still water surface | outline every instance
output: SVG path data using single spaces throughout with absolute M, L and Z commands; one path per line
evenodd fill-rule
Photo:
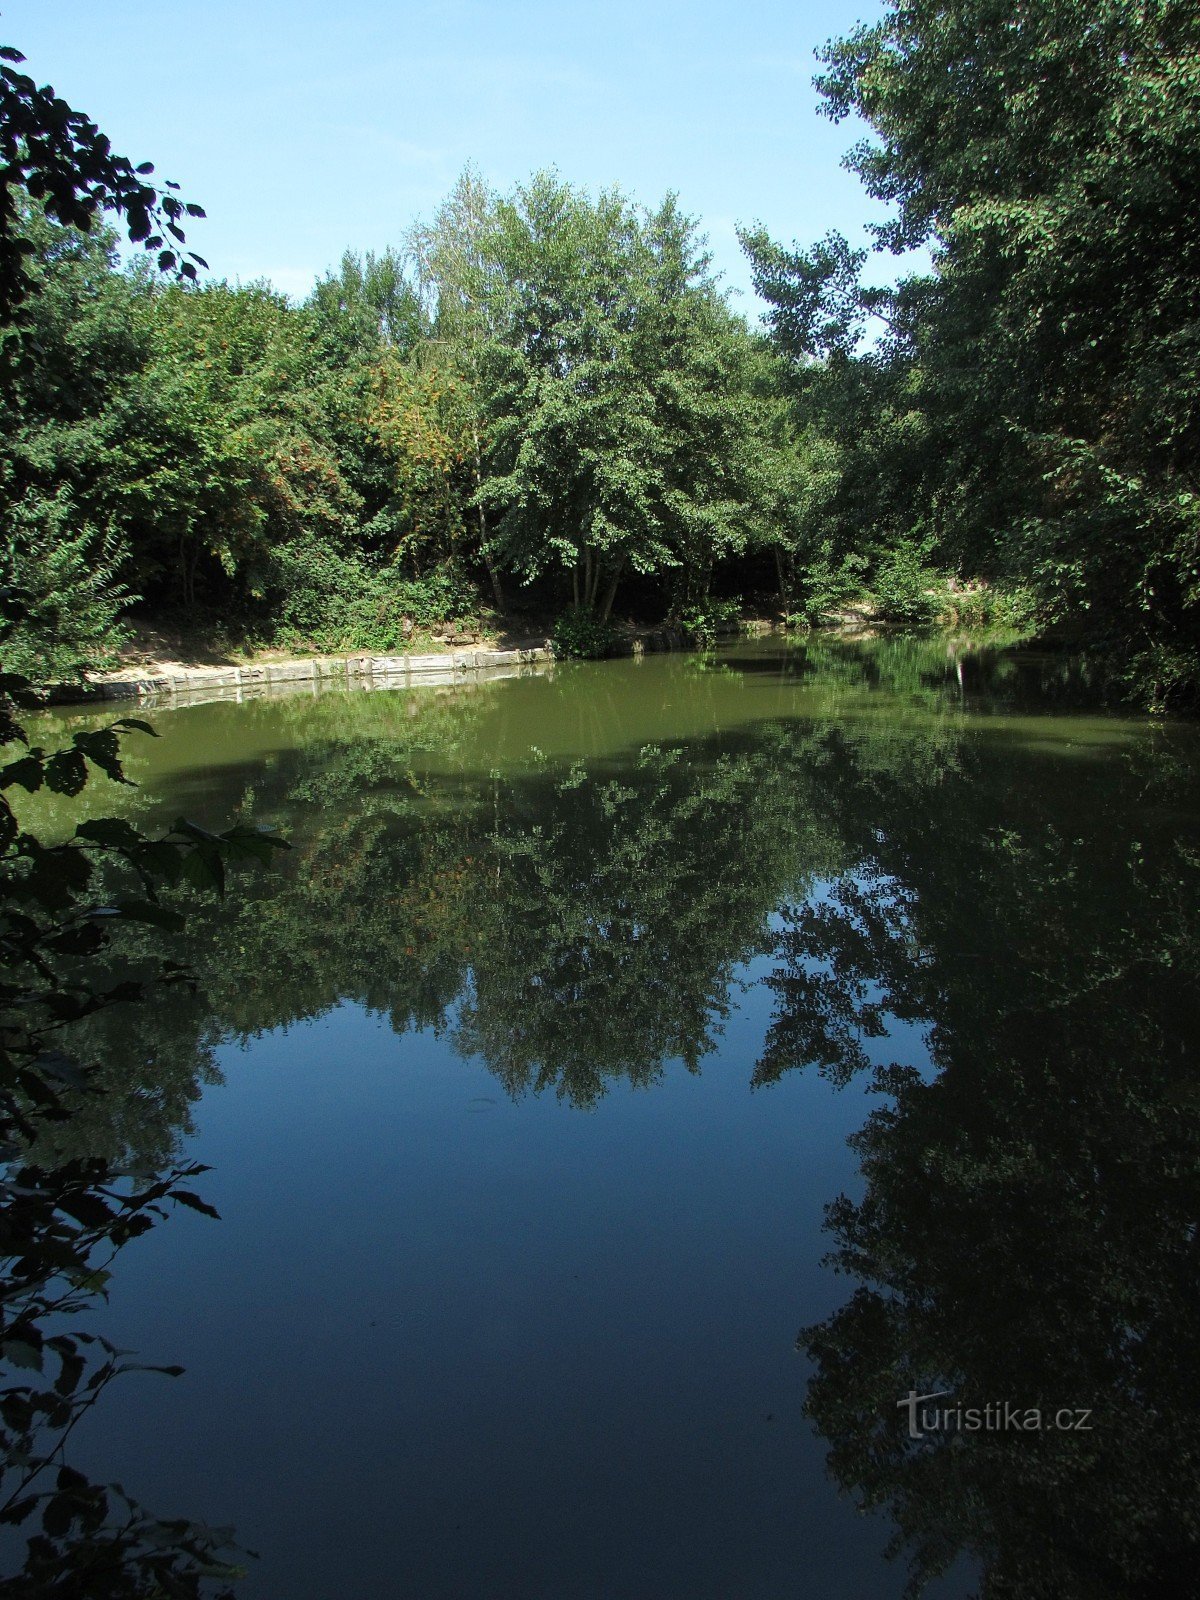
M 491 684 L 196 706 L 152 714 L 160 739 L 129 745 L 137 792 L 88 791 L 92 809 L 159 821 L 274 823 L 294 844 L 277 870 L 239 878 L 223 906 L 195 898 L 178 954 L 198 971 L 202 994 L 96 1019 L 114 1090 L 72 1129 L 80 1144 L 163 1163 L 179 1152 L 212 1166 L 200 1185 L 221 1221 L 181 1212 L 124 1252 L 102 1328 L 146 1359 L 183 1363 L 184 1378 L 125 1378 L 80 1440 L 79 1466 L 122 1483 L 157 1511 L 231 1524 L 258 1556 L 241 1591 L 251 1600 L 491 1597 L 518 1600 L 900 1596 L 909 1562 L 943 1575 L 932 1594 L 965 1597 L 989 1572 L 997 1595 L 1187 1594 L 1197 1561 L 1198 1205 L 1196 1023 L 1200 746 L 1194 728 L 1084 711 L 1086 687 L 1065 663 L 1033 656 L 950 655 L 944 645 L 785 646 L 772 640 L 716 653 L 571 666 Z M 897 1401 L 913 1388 L 960 1403 L 1091 1410 L 1088 1431 L 934 1433 L 912 1442 Z

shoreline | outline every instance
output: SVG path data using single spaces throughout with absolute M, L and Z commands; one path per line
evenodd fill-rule
M 50 691 L 49 704 L 64 706 L 126 700 L 180 704 L 200 699 L 254 699 L 275 688 L 402 687 L 419 684 L 442 686 L 480 676 L 506 676 L 561 660 L 548 642 L 501 648 L 480 645 L 420 654 L 385 654 L 363 651 L 331 656 L 312 656 L 190 667 L 175 661 L 148 661 L 78 683 L 57 685 Z M 661 627 L 634 632 L 618 641 L 612 655 L 619 656 L 687 650 L 690 644 L 678 630 Z M 773 632 L 771 624 L 755 622 L 727 634 Z
M 504 650 L 479 648 L 418 655 L 384 655 L 364 652 L 337 656 L 316 656 L 215 667 L 172 666 L 170 671 L 157 670 L 154 662 L 124 675 L 107 675 L 79 685 L 65 685 L 52 692 L 49 702 L 58 706 L 119 700 L 192 702 L 196 699 L 254 699 L 276 688 L 290 688 L 387 687 L 401 688 L 413 684 L 444 685 L 481 674 L 505 675 L 555 660 L 550 647 L 540 646 Z
M 527 643 L 504 648 L 480 645 L 417 654 L 386 654 L 364 651 L 339 654 L 252 660 L 239 664 L 189 666 L 173 659 L 146 660 L 81 682 L 51 686 L 44 703 L 58 707 L 77 707 L 123 701 L 152 705 L 186 705 L 212 700 L 238 701 L 261 698 L 274 692 L 319 692 L 329 689 L 394 689 L 419 686 L 436 687 L 522 675 L 571 658 L 557 656 L 548 639 L 542 644 Z M 627 657 L 650 653 L 694 652 L 698 647 L 677 629 L 662 626 L 631 631 L 616 641 L 611 657 Z M 800 632 L 852 640 L 869 639 L 887 631 L 854 614 L 822 628 Z M 779 624 L 757 618 L 744 620 L 739 627 L 719 630 L 721 640 L 790 632 Z M 958 637 L 950 630 L 939 630 L 947 640 Z

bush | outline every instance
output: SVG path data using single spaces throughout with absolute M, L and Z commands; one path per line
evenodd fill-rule
M 1194 652 L 1189 649 L 1178 649 L 1158 641 L 1149 649 L 1136 654 L 1114 675 L 1109 664 L 1108 673 L 1110 680 L 1115 676 L 1117 685 L 1122 692 L 1143 704 L 1153 713 L 1160 714 L 1172 707 L 1194 705 L 1196 700 L 1196 664 Z
M 418 578 L 403 577 L 396 567 L 378 564 L 315 542 L 283 546 L 274 554 L 267 584 L 278 597 L 271 605 L 276 621 L 271 642 L 288 647 L 309 647 L 327 651 L 354 650 L 403 651 L 414 636 L 479 614 L 478 593 L 466 572 L 455 562 L 444 562 Z
M 1027 635 L 1035 630 L 1038 620 L 1037 599 L 1028 588 L 1017 586 L 1001 588 L 986 584 L 966 589 L 947 589 L 942 600 L 942 619 L 952 626 L 975 630 L 999 630 L 1017 635 Z
M 873 588 L 873 597 L 877 613 L 882 620 L 911 628 L 925 628 L 932 623 L 939 608 L 940 579 L 925 566 L 923 546 L 908 541 L 887 554 L 877 571 Z
M 0 647 L 6 671 L 24 676 L 39 684 L 61 682 L 116 663 L 118 649 L 130 636 L 116 621 L 131 596 L 115 577 L 125 557 L 120 545 L 91 526 L 74 522 L 74 509 L 64 492 L 51 501 L 23 502 L 11 509 L 8 536 L 0 545 L 0 591 L 7 599 L 0 621 Z
M 33 745 L 18 719 L 16 696 L 28 701 L 29 681 L 6 672 L 0 680 L 0 944 L 4 951 L 4 982 L 0 992 L 0 1212 L 5 1230 L 0 1295 L 5 1370 L 0 1377 L 0 1462 L 7 1494 L 5 1594 L 107 1597 L 166 1596 L 200 1600 L 238 1575 L 225 1556 L 235 1553 L 229 1535 L 180 1520 L 155 1520 L 115 1485 L 94 1484 L 63 1458 L 69 1436 L 115 1378 L 139 1367 L 95 1331 L 79 1328 L 77 1320 L 98 1313 L 115 1254 L 177 1205 L 216 1215 L 190 1188 L 204 1168 L 169 1156 L 162 1171 L 98 1152 L 84 1139 L 85 1156 L 53 1152 L 103 1090 L 104 1070 L 84 1038 L 63 1025 L 130 1004 L 171 1005 L 171 988 L 191 981 L 186 969 L 157 951 L 141 977 L 114 935 L 122 925 L 155 929 L 155 941 L 183 926 L 183 914 L 159 893 L 184 884 L 222 894 L 227 864 L 267 860 L 282 841 L 241 823 L 219 835 L 181 820 L 163 835 L 145 835 L 126 818 L 86 816 L 70 835 L 56 824 L 49 840 L 28 832 L 9 795 L 44 793 L 69 802 L 87 786 L 93 769 L 123 784 L 121 733 L 153 730 L 132 718 L 74 734 L 69 745 L 52 751 Z M 18 621 L 21 601 L 11 596 L 7 611 Z
M 830 555 L 827 551 L 820 559 L 807 565 L 802 572 L 803 599 L 798 611 L 788 614 L 787 626 L 819 626 L 829 616 L 864 594 L 864 575 L 867 563 L 865 557 L 853 553 L 845 555 L 839 565 L 834 566 Z
M 598 660 L 609 655 L 614 651 L 618 636 L 611 624 L 585 612 L 569 610 L 558 617 L 553 625 L 551 643 L 556 656 Z
M 739 632 L 742 603 L 741 595 L 725 599 L 707 599 L 684 609 L 678 618 L 683 631 L 699 648 L 710 648 L 720 635 Z

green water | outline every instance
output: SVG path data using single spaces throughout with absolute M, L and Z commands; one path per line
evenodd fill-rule
M 223 1220 L 179 1214 L 125 1252 L 103 1324 L 122 1344 L 189 1369 L 181 1380 L 128 1380 L 81 1433 L 79 1461 L 167 1512 L 231 1523 L 259 1554 L 243 1592 L 276 1600 L 349 1596 L 658 1597 L 899 1596 L 908 1559 L 945 1574 L 935 1592 L 1067 1596 L 1188 1595 L 1197 1563 L 1198 1173 L 1196 1010 L 1200 757 L 1197 729 L 1086 710 L 1088 686 L 1067 662 L 910 643 L 802 648 L 771 641 L 682 656 L 581 665 L 448 690 L 333 693 L 152 712 L 160 738 L 129 743 L 137 791 L 88 790 L 91 812 L 276 825 L 294 844 L 277 871 L 240 879 L 222 905 L 193 896 L 176 954 L 196 970 L 200 991 L 90 1023 L 112 1091 L 72 1123 L 66 1145 L 162 1163 L 180 1151 L 213 1167 L 202 1186 Z M 900 1399 L 949 1390 L 938 1405 L 1089 1415 L 1081 1427 L 939 1427 L 911 1440 Z M 101 720 L 92 712 L 46 719 L 38 735 Z M 131 936 L 130 962 L 160 953 L 147 929 Z

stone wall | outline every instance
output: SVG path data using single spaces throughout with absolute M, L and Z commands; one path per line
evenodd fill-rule
M 174 703 L 199 700 L 252 698 L 277 689 L 302 690 L 309 686 L 315 691 L 325 687 L 400 688 L 418 684 L 448 684 L 475 675 L 506 676 L 519 669 L 552 660 L 552 652 L 544 647 L 509 650 L 480 649 L 427 655 L 384 656 L 364 654 L 341 657 L 322 657 L 209 668 L 181 668 L 169 674 L 148 674 L 92 680 L 83 697 L 89 700 L 133 699 Z M 53 698 L 60 701 L 81 696 L 65 691 Z

